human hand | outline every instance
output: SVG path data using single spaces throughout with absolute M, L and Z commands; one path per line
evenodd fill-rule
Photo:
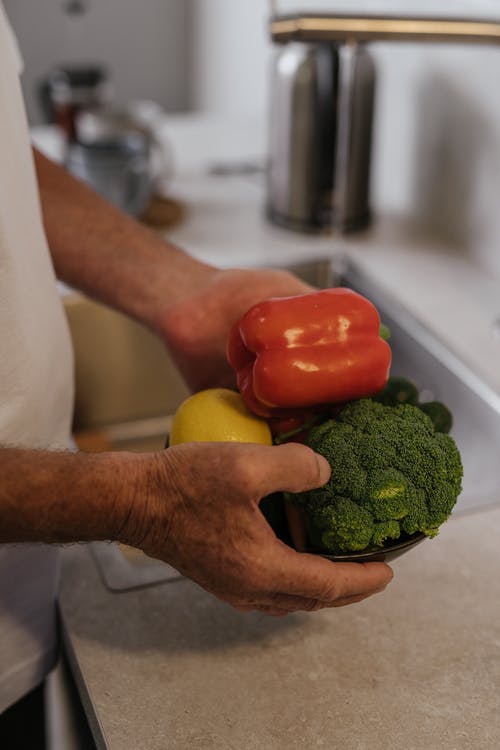
M 384 589 L 392 577 L 392 570 L 383 563 L 333 563 L 318 556 L 297 552 L 278 540 L 259 509 L 259 502 L 262 497 L 277 491 L 297 492 L 322 486 L 328 479 L 330 470 L 326 460 L 304 445 L 290 443 L 274 447 L 235 443 L 186 443 L 157 454 L 145 454 L 139 458 L 141 465 L 127 528 L 122 531 L 121 541 L 140 547 L 150 556 L 164 560 L 220 599 L 243 611 L 256 610 L 279 616 L 295 611 L 335 607 L 356 602 Z M 148 494 L 142 497 L 145 486 Z
M 235 377 L 226 360 L 226 340 L 232 324 L 252 306 L 258 302 L 273 297 L 291 296 L 310 292 L 313 288 L 288 271 L 267 269 L 247 270 L 240 269 L 226 270 L 209 269 L 196 277 L 191 295 L 169 307 L 161 318 L 159 327 L 161 335 L 189 386 L 194 390 L 217 386 L 235 386 Z

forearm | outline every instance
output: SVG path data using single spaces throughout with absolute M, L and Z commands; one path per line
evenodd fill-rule
M 110 204 L 85 185 L 71 176 L 66 170 L 52 162 L 35 150 L 35 161 L 40 191 L 44 224 L 57 276 L 70 285 L 85 292 L 94 298 L 128 314 L 155 330 L 159 328 L 169 306 L 185 298 L 215 270 L 189 256 L 178 248 L 165 242 L 161 237 Z
M 137 486 L 144 462 L 135 454 L 104 453 L 100 454 L 40 451 L 5 448 L 0 450 L 0 471 L 3 479 L 0 488 L 0 543 L 19 542 L 54 542 L 59 543 L 120 538 L 122 530 L 129 520 L 134 490 Z

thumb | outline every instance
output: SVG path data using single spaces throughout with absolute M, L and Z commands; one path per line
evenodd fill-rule
M 256 464 L 259 476 L 258 481 L 259 489 L 262 496 L 275 492 L 284 491 L 295 493 L 323 486 L 329 479 L 331 470 L 327 460 L 307 446 L 297 443 L 287 443 L 282 445 L 262 448 L 262 452 Z

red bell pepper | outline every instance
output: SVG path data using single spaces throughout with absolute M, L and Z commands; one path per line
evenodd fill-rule
M 252 307 L 231 329 L 227 345 L 228 361 L 236 372 L 238 387 L 248 408 L 259 415 L 267 417 L 313 406 L 338 403 L 372 395 L 384 387 L 388 378 L 391 359 L 391 348 L 380 336 L 380 319 L 377 310 L 369 300 L 347 288 L 333 288 L 294 297 L 269 299 Z

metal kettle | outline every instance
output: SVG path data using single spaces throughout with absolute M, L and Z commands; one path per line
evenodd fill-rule
M 279 49 L 273 61 L 268 176 L 268 215 L 273 222 L 300 231 L 319 231 L 333 225 L 344 231 L 361 228 L 369 222 L 369 185 L 372 129 L 375 83 L 375 68 L 373 60 L 365 45 L 343 45 L 326 42 L 305 43 L 293 42 Z
M 299 231 L 348 231 L 365 227 L 370 221 L 369 186 L 376 72 L 373 58 L 366 46 L 373 40 L 500 44 L 500 21 L 429 18 L 307 14 L 279 15 L 275 12 L 270 21 L 270 37 L 278 45 L 272 67 L 268 172 L 267 177 L 267 214 L 272 222 Z

